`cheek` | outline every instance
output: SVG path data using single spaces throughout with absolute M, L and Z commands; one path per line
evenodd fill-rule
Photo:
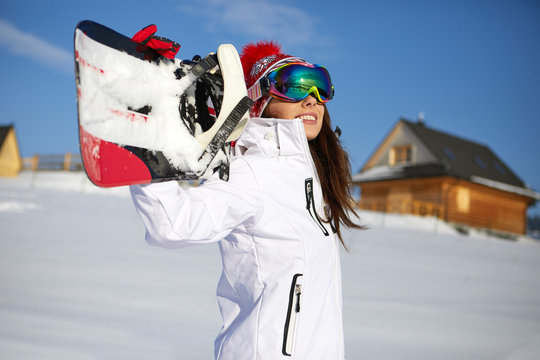
M 299 103 L 293 103 L 272 99 L 268 104 L 264 112 L 266 116 L 278 119 L 293 119 L 298 110 Z
M 282 118 L 281 113 L 282 112 L 277 109 L 271 108 L 267 108 L 266 115 L 270 118 Z
M 276 102 L 272 100 L 267 106 L 266 110 L 265 112 L 267 116 L 271 118 L 286 119 L 292 119 L 293 117 L 291 109 L 291 103 L 286 103 Z

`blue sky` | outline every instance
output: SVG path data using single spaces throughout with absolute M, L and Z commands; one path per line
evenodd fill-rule
M 367 1 L 221 0 L 85 1 L 57 1 L 3 0 L 0 4 L 0 59 L 2 124 L 15 123 L 23 156 L 78 151 L 76 102 L 73 69 L 73 33 L 77 22 L 85 19 L 94 20 L 127 35 L 131 35 L 148 24 L 158 24 L 158 34 L 178 41 L 182 46 L 178 57 L 185 58 L 214 51 L 220 43 L 232 43 L 238 48 L 250 41 L 264 39 L 278 40 L 287 53 L 303 57 L 312 62 L 324 64 L 331 72 L 336 89 L 336 98 L 328 104 L 334 123 L 342 128 L 344 142 L 351 156 L 353 170 L 358 170 L 381 140 L 401 116 L 413 120 L 423 111 L 428 126 L 486 144 L 533 189 L 540 190 L 540 2 L 533 0 L 472 0 L 410 1 L 372 0 Z M 533 211 L 540 214 L 538 204 Z

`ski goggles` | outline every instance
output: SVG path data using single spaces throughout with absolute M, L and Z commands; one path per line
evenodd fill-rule
M 325 103 L 333 98 L 334 94 L 334 88 L 332 84 L 329 72 L 322 66 L 296 62 L 285 64 L 268 74 L 267 78 L 269 82 L 268 93 L 272 96 L 284 101 L 295 102 L 305 99 L 309 94 L 316 98 L 318 103 Z

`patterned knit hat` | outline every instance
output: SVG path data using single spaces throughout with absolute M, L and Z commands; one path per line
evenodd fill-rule
M 308 64 L 305 60 L 282 53 L 280 44 L 270 41 L 261 41 L 256 43 L 249 43 L 242 48 L 241 60 L 243 68 L 248 94 L 252 100 L 256 100 L 250 109 L 250 117 L 260 117 L 271 98 L 270 95 L 262 95 L 256 91 L 256 84 L 266 75 L 280 66 L 292 62 L 298 62 Z

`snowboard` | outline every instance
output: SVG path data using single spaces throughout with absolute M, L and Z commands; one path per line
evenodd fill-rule
M 175 180 L 200 180 L 208 178 L 219 168 L 222 179 L 227 180 L 228 152 L 231 143 L 240 135 L 248 120 L 248 111 L 252 102 L 248 97 L 239 55 L 233 45 L 227 44 L 220 45 L 216 54 L 211 54 L 199 61 L 184 61 L 167 58 L 137 43 L 130 38 L 96 22 L 85 20 L 76 26 L 74 37 L 75 74 L 77 90 L 78 121 L 80 150 L 85 171 L 91 182 L 100 187 L 109 187 Z

